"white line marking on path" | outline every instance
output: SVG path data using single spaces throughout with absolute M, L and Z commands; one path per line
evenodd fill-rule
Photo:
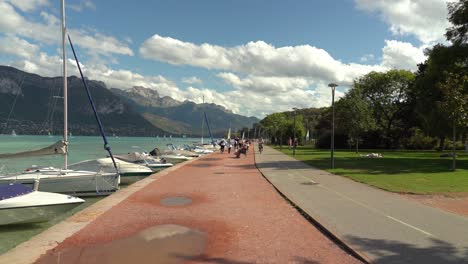
M 387 215 L 388 218 L 400 223 L 413 229 L 425 234 L 429 236 L 434 236 L 434 235 L 423 230 L 411 225 L 400 220 L 393 217 Z
M 322 185 L 318 186 L 321 187 L 338 195 L 359 205 L 368 209 L 369 210 L 386 217 L 396 222 L 411 228 L 424 234 L 428 236 L 436 237 L 434 235 L 430 233 L 419 228 L 404 222 L 404 221 L 398 219 L 391 216 L 387 215 L 380 211 L 363 203 L 353 199 L 343 194 L 332 189 L 326 187 Z

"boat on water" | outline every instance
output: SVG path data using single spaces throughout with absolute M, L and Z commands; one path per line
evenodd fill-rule
M 120 160 L 116 157 L 115 161 L 117 166 L 120 173 L 120 184 L 127 184 L 135 182 L 152 174 L 153 170 L 146 166 L 132 163 Z M 100 158 L 102 159 L 87 160 L 72 164 L 68 167 L 72 168 L 76 168 L 85 169 L 93 171 L 99 171 L 111 173 L 115 170 L 113 162 L 111 158 Z
M 52 167 L 32 167 L 27 169 L 20 174 L 8 174 L 0 176 L 0 187 L 14 183 L 19 183 L 32 188 L 36 180 L 40 180 L 39 191 L 50 192 L 82 196 L 97 196 L 108 195 L 114 192 L 118 189 L 119 179 L 114 173 L 108 172 L 109 173 L 102 172 L 79 170 L 63 169 Z
M 154 148 L 150 153 L 149 151 L 149 155 L 153 157 L 163 159 L 171 163 L 177 163 L 185 161 L 191 160 L 195 157 L 190 157 L 175 153 L 169 152 L 162 153 L 158 148 Z
M 194 145 L 192 146 L 185 144 L 181 149 L 194 152 L 198 154 L 209 154 L 214 152 L 214 150 L 212 149 L 207 149 L 200 146 Z
M 65 43 L 66 34 L 65 17 L 65 2 L 62 0 L 62 51 L 63 83 L 64 119 L 63 140 L 59 141 L 48 147 L 42 149 L 17 153 L 7 154 L 0 154 L 0 158 L 26 157 L 35 156 L 62 154 L 64 158 L 64 168 L 34 166 L 18 174 L 10 175 L 0 175 L 0 185 L 6 185 L 15 182 L 32 185 L 36 179 L 40 179 L 41 183 L 39 187 L 39 191 L 48 191 L 81 195 L 107 195 L 119 189 L 119 173 L 104 173 L 93 171 L 89 171 L 81 169 L 75 170 L 68 168 L 68 114 L 67 61 Z
M 17 135 L 14 129 L 13 129 L 11 133 L 11 136 L 17 136 Z
M 172 166 L 174 165 L 172 163 L 168 163 L 166 160 L 159 158 L 154 157 L 146 153 L 142 152 L 132 152 L 125 154 L 115 155 L 116 158 L 123 161 L 137 164 L 146 166 L 154 171 L 158 171 Z
M 24 224 L 29 223 L 43 222 L 74 208 L 85 202 L 84 200 L 76 197 L 61 194 L 37 191 L 21 184 L 13 183 L 4 186 L 0 186 L 0 225 Z

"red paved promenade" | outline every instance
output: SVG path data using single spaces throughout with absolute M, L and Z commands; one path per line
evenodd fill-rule
M 84 228 L 64 241 L 41 258 L 37 263 L 114 263 L 244 263 L 360 263 L 323 235 L 286 202 L 262 176 L 255 167 L 252 154 L 236 159 L 226 154 L 215 153 L 188 164 L 152 182 L 100 216 Z M 191 200 L 187 199 L 192 199 L 192 203 L 180 205 Z

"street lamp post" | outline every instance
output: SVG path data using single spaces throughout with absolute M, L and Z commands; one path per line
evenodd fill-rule
M 295 111 L 299 110 L 297 108 L 293 108 L 294 112 L 294 131 L 293 135 L 294 133 L 293 142 L 293 155 L 295 158 L 296 148 L 296 116 L 297 112 Z
M 332 92 L 332 126 L 331 145 L 331 167 L 333 170 L 335 166 L 334 165 L 334 125 L 335 117 L 334 102 L 335 90 L 338 85 L 334 83 L 330 83 L 328 86 L 331 88 Z

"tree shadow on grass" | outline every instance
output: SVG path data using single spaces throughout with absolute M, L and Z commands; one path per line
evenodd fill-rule
M 346 238 L 355 248 L 359 248 L 363 253 L 367 253 L 368 257 L 372 259 L 374 263 L 381 263 L 385 264 L 390 263 L 410 263 L 414 264 L 441 263 L 457 264 L 468 263 L 468 249 L 466 248 L 460 249 L 451 244 L 441 240 L 435 239 L 430 239 L 431 246 L 420 247 L 410 244 L 390 240 L 370 239 L 351 236 Z
M 397 159 L 393 158 L 373 158 L 347 157 L 345 158 L 341 157 L 339 158 L 335 158 L 335 169 L 355 170 L 361 173 L 372 174 L 390 174 L 413 173 L 432 173 L 451 172 L 451 161 L 442 159 L 420 158 L 401 158 Z M 330 158 L 318 158 L 314 159 L 301 160 L 312 167 L 324 169 L 328 169 L 330 165 Z M 468 160 L 460 160 L 457 162 L 458 168 L 468 168 Z

